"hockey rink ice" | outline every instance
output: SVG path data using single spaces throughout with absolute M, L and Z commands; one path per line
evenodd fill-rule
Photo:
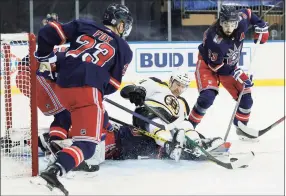
M 231 195 L 283 195 L 285 183 L 284 178 L 285 173 L 284 168 L 284 158 L 285 124 L 281 123 L 263 136 L 261 136 L 259 142 L 253 143 L 238 141 L 233 125 L 228 138 L 232 143 L 231 152 L 236 156 L 252 150 L 256 156 L 250 164 L 248 168 L 243 168 L 235 170 L 228 170 L 208 161 L 181 161 L 177 162 L 170 160 L 139 160 L 107 161 L 100 165 L 100 170 L 94 173 L 72 172 L 65 178 L 60 179 L 71 195 L 149 195 L 153 194 L 168 195 L 220 195 L 224 194 Z M 285 115 L 285 104 L 284 87 L 255 87 L 252 89 L 254 102 L 250 119 L 249 127 L 259 129 L 263 129 L 271 124 Z M 220 88 L 220 93 L 217 97 L 213 106 L 209 109 L 202 122 L 196 129 L 207 137 L 219 136 L 223 138 L 227 129 L 235 104 L 230 95 L 222 88 Z M 31 177 L 12 178 L 14 179 L 1 178 L 1 195 L 51 195 L 51 193 L 47 188 L 31 184 L 28 180 L 35 179 Z M 105 106 L 110 116 L 123 120 L 129 123 L 131 122 L 131 115 L 105 102 Z M 196 88 L 192 88 L 183 94 L 192 108 L 196 100 L 198 94 Z M 119 93 L 109 96 L 109 98 L 131 109 L 135 108 L 129 102 L 120 98 Z M 52 118 L 43 116 L 39 111 L 39 128 L 48 128 Z M 22 123 L 24 112 L 16 114 L 16 123 Z M 40 170 L 44 169 L 46 162 L 40 159 Z M 13 95 L 18 96 L 17 100 L 20 102 L 24 100 L 23 96 L 19 95 Z M 1 118 L 4 108 L 2 104 Z M 19 168 L 12 168 L 13 171 Z M 6 164 L 2 162 L 1 165 Z

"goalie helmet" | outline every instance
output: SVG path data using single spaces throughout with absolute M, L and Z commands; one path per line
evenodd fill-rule
M 186 87 L 189 86 L 189 85 L 191 81 L 191 79 L 189 75 L 188 71 L 185 71 L 177 69 L 176 71 L 175 69 L 172 73 L 170 80 L 170 85 L 172 84 L 174 80 L 175 80 L 186 86 Z
M 103 16 L 103 20 L 102 21 L 104 25 L 107 25 L 116 26 L 121 22 L 125 23 L 124 24 L 124 31 L 121 36 L 127 37 L 130 33 L 132 29 L 133 18 L 132 17 L 131 13 L 127 7 L 123 5 L 114 3 L 110 5 L 109 5 L 105 11 Z

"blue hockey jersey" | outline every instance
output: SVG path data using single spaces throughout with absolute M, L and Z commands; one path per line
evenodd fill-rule
M 208 65 L 210 69 L 220 75 L 230 75 L 236 66 L 239 61 L 245 35 L 250 25 L 256 25 L 262 28 L 266 23 L 260 19 L 254 14 L 252 13 L 250 9 L 243 9 L 239 11 L 240 20 L 238 26 L 235 30 L 231 37 L 222 36 L 218 29 L 218 25 L 212 25 L 204 34 L 203 43 L 199 45 L 199 53 L 203 58 L 203 59 Z
M 58 73 L 57 82 L 58 85 L 64 88 L 75 87 L 79 87 L 88 85 L 99 89 L 103 95 L 107 95 L 116 91 L 120 86 L 124 74 L 128 66 L 132 59 L 132 52 L 127 42 L 103 25 L 99 24 L 94 21 L 85 19 L 78 19 L 65 24 L 61 24 L 56 22 L 50 22 L 39 31 L 38 36 L 38 47 L 37 52 L 38 56 L 43 57 L 48 55 L 52 52 L 55 45 L 60 45 L 66 43 L 70 43 L 70 46 L 65 55 L 65 59 L 60 61 L 60 69 L 57 69 Z

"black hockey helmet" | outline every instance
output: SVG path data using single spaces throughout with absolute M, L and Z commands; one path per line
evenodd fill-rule
M 239 21 L 239 17 L 238 12 L 237 12 L 235 7 L 234 6 L 226 5 L 222 5 L 221 9 L 219 13 L 219 18 L 220 22 L 227 21 Z
M 127 7 L 123 5 L 114 3 L 110 5 L 109 5 L 105 11 L 103 17 L 102 23 L 105 25 L 117 26 L 120 22 L 123 22 L 124 24 L 124 31 L 121 36 L 127 36 L 130 34 L 132 27 L 133 19 L 131 13 Z

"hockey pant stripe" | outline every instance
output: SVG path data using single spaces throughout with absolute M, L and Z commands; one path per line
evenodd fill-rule
M 55 108 L 54 109 L 47 112 L 44 112 L 44 115 L 50 116 L 48 115 L 54 115 L 61 112 L 62 111 L 66 109 L 62 106 L 55 93 L 49 84 L 50 83 L 47 83 L 45 78 L 40 76 L 37 76 L 37 79 L 38 81 L 45 90 L 49 96 L 54 105 Z
M 102 99 L 101 95 L 98 91 L 98 89 L 94 88 L 93 89 L 93 96 L 94 102 L 97 106 L 97 116 L 96 123 L 97 121 L 96 129 L 96 133 L 95 140 L 97 143 L 101 141 L 101 131 L 103 127 L 104 117 L 104 109 L 102 103 Z
M 76 146 L 70 146 L 72 147 L 64 148 L 62 151 L 62 152 L 67 154 L 71 156 L 74 159 L 75 163 L 75 167 L 76 167 L 84 160 L 84 156 L 82 150 Z
M 67 139 L 67 136 L 68 134 L 66 130 L 60 127 L 51 127 L 50 130 L 49 134 L 51 138 L 52 136 L 57 137 L 61 139 Z

